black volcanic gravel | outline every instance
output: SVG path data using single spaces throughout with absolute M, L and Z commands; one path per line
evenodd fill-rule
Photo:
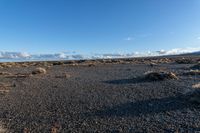
M 1 76 L 1 82 L 11 83 L 17 86 L 12 88 L 10 92 L 4 96 L 0 96 L 0 121 L 5 128 L 9 131 L 7 132 L 20 133 L 27 130 L 33 133 L 43 133 L 50 132 L 52 127 L 57 123 L 60 132 L 64 133 L 69 132 L 77 133 L 80 132 L 106 132 L 117 133 L 121 132 L 138 133 L 148 132 L 153 133 L 164 132 L 168 133 L 181 132 L 191 132 L 200 131 L 200 110 L 199 106 L 189 102 L 186 93 L 190 91 L 193 84 L 200 82 L 200 78 L 196 76 L 194 77 L 189 77 L 182 75 L 179 80 L 149 81 L 142 80 L 136 78 L 148 71 L 155 71 L 163 68 L 167 70 L 179 73 L 185 71 L 184 67 L 189 68 L 188 64 L 180 64 L 173 63 L 169 64 L 163 64 L 153 67 L 147 65 L 127 64 L 102 64 L 91 67 L 78 65 L 78 66 L 55 65 L 48 69 L 46 75 L 42 74 L 24 78 L 5 78 Z M 2 71 L 7 71 L 13 73 L 30 73 L 36 67 L 28 67 L 24 68 L 12 68 L 0 69 Z M 69 78 L 55 78 L 56 75 L 61 75 L 67 73 L 72 76 Z

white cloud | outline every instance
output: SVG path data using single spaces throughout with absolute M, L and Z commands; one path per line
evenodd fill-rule
M 128 37 L 123 40 L 130 41 L 136 39 L 133 37 Z
M 166 51 L 165 52 L 164 54 L 167 55 L 173 55 L 182 54 L 195 52 L 200 51 L 200 47 L 193 48 L 189 47 L 187 48 L 177 48 Z
M 29 53 L 21 52 L 0 52 L 0 59 L 3 58 L 12 59 L 17 58 L 15 59 L 20 58 L 28 58 L 32 55 L 27 54 Z
M 44 60 L 74 60 L 87 59 L 91 59 L 110 58 L 120 58 L 139 57 L 155 56 L 170 55 L 176 55 L 180 54 L 189 53 L 200 51 L 200 47 L 190 47 L 188 48 L 177 48 L 169 50 L 152 51 L 140 52 L 133 51 L 132 53 L 116 53 L 100 54 L 96 53 L 90 54 L 81 54 L 68 52 L 64 52 L 56 54 L 53 53 L 49 54 L 32 54 L 17 52 L 4 52 L 0 51 L 0 62 L 5 61 L 14 61 L 18 60 L 23 61 L 30 61 L 39 60 L 37 61 Z

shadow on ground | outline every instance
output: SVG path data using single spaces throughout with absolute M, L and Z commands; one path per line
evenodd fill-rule
M 129 116 L 133 117 L 135 116 L 151 114 L 164 113 L 168 111 L 181 110 L 187 108 L 194 108 L 195 106 L 189 102 L 188 101 L 188 95 L 179 95 L 175 97 L 170 97 L 159 99 L 154 99 L 142 101 L 134 102 L 129 102 L 112 107 L 109 107 L 103 110 L 99 110 L 87 115 L 91 116 L 108 117 L 116 116 L 119 117 Z

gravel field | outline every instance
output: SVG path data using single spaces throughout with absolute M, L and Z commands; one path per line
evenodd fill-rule
M 0 94 L 0 133 L 8 132 L 19 133 L 65 133 L 69 132 L 76 133 L 92 133 L 96 132 L 115 133 L 158 133 L 162 132 L 167 133 L 192 133 L 200 131 L 200 106 L 188 100 L 188 93 L 194 90 L 191 86 L 200 82 L 200 75 L 194 75 L 190 76 L 181 74 L 190 69 L 188 68 L 196 63 L 186 64 L 171 63 L 161 63 L 155 66 L 151 66 L 144 63 L 115 63 L 88 65 L 68 65 L 58 64 L 47 67 L 45 66 L 47 73 L 34 75 L 25 77 L 10 77 L 0 76 L 0 82 L 6 84 L 10 85 L 9 92 Z M 178 80 L 173 80 L 169 79 L 161 81 L 151 81 L 140 78 L 146 71 L 157 71 L 164 70 L 176 73 L 179 78 Z M 0 72 L 19 73 L 24 74 L 32 72 L 38 66 L 30 66 L 26 67 L 20 67 L 0 68 Z

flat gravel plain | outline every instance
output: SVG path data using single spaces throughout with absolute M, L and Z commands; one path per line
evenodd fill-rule
M 119 63 L 115 64 L 109 63 L 109 64 L 83 65 L 65 65 L 59 64 L 46 68 L 48 73 L 35 75 L 28 77 L 5 78 L 4 76 L 0 76 L 0 82 L 13 85 L 8 93 L 0 95 L 0 132 L 27 133 L 103 133 L 161 133 L 192 133 L 200 131 L 200 105 L 189 102 L 187 93 L 193 90 L 192 85 L 200 82 L 200 76 L 189 76 L 181 74 L 195 64 L 161 63 L 155 66 L 151 66 L 147 64 L 127 63 Z M 142 77 L 146 71 L 164 70 L 176 73 L 180 80 L 148 81 L 137 77 Z M 29 67 L 22 67 L 0 68 L 0 72 L 19 73 L 30 73 L 38 66 L 31 66 Z M 66 77 L 62 76 L 63 74 L 71 75 Z

